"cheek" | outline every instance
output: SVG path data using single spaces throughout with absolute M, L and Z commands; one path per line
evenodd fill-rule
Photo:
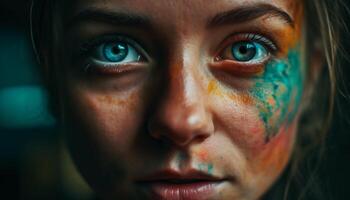
M 277 179 L 286 167 L 290 159 L 293 150 L 297 128 L 296 120 L 287 127 L 284 126 L 280 128 L 278 134 L 274 137 L 267 143 L 252 151 L 247 156 L 248 163 L 247 165 L 250 170 L 249 173 L 251 178 L 248 180 L 248 185 L 255 185 L 260 194 L 269 189 L 269 188 Z
M 66 105 L 67 121 L 66 119 L 67 127 L 71 128 L 71 133 L 76 143 L 81 143 L 85 141 L 91 145 L 95 146 L 105 152 L 118 152 L 126 150 L 135 136 L 139 128 L 136 124 L 140 124 L 142 113 L 140 103 L 140 91 L 132 91 L 123 93 L 111 92 L 98 93 L 88 89 L 76 87 L 75 89 L 73 86 L 69 93 Z
M 251 164 L 252 171 L 257 174 L 264 171 L 263 176 L 273 176 L 277 174 L 282 171 L 288 162 L 294 145 L 297 128 L 297 120 L 296 120 L 288 126 L 282 126 L 279 131 L 277 135 L 264 145 L 260 146 L 259 151 L 254 152 L 249 156 L 254 158 L 250 160 L 254 160 Z
M 234 95 L 226 92 L 221 88 L 219 82 L 216 86 L 211 81 L 208 88 L 211 95 L 210 99 L 217 121 L 215 122 L 217 131 L 225 133 L 236 148 L 240 157 L 245 164 L 241 171 L 246 173 L 245 177 L 249 177 L 244 181 L 253 182 L 246 185 L 258 185 L 262 191 L 268 187 L 284 169 L 289 160 L 294 144 L 298 121 L 298 113 L 301 97 L 303 92 L 304 68 L 300 61 L 300 50 L 297 48 L 291 50 L 286 58 L 280 59 L 274 59 L 267 64 L 265 72 L 258 77 L 251 78 L 253 83 L 245 92 L 235 91 Z M 233 165 L 237 165 L 236 161 Z

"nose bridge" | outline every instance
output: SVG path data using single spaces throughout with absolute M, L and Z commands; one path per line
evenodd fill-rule
M 180 56 L 168 64 L 168 81 L 166 91 L 157 112 L 158 127 L 162 127 L 162 129 L 157 129 L 158 137 L 165 137 L 170 140 L 179 145 L 184 145 L 196 138 L 206 138 L 212 131 L 212 126 L 208 111 L 205 102 L 203 101 L 205 96 L 202 90 L 201 81 L 197 70 L 198 64 L 198 59 L 194 59 L 193 56 L 194 52 L 192 52 L 187 48 L 188 51 L 184 50 L 179 54 Z
M 163 106 L 165 107 L 164 110 L 165 111 L 171 112 L 171 115 L 176 116 L 184 120 L 192 115 L 194 115 L 198 112 L 204 111 L 203 105 L 200 98 L 201 93 L 199 84 L 194 76 L 193 71 L 189 65 L 191 64 L 183 62 L 183 63 L 172 66 L 174 69 L 170 70 L 170 75 L 169 84 L 167 96 L 165 97 Z
M 183 59 L 179 62 L 174 63 L 169 65 L 169 79 L 167 95 L 163 100 L 163 105 L 162 112 L 166 112 L 164 116 L 170 121 L 171 121 L 169 125 L 174 126 L 173 128 L 183 128 L 181 129 L 191 128 L 190 125 L 194 126 L 194 123 L 198 117 L 203 115 L 205 111 L 204 105 L 200 96 L 202 96 L 200 87 L 200 83 L 196 80 L 195 67 L 196 63 L 187 59 L 186 60 L 186 52 L 184 52 L 185 55 L 181 56 Z M 185 131 L 192 131 L 190 130 L 182 130 Z

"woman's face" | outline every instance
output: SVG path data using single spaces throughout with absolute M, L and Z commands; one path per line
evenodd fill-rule
M 288 163 L 293 146 L 299 117 L 299 105 L 303 95 L 305 69 L 304 62 L 304 45 L 302 35 L 303 11 L 301 2 L 292 0 L 235 0 L 197 1 L 179 0 L 166 1 L 126 0 L 78 0 L 65 2 L 61 11 L 63 29 L 59 33 L 60 46 L 58 56 L 63 55 L 63 59 L 56 63 L 60 82 L 59 91 L 62 98 L 64 122 L 67 128 L 67 136 L 73 157 L 82 174 L 99 195 L 108 199 L 123 197 L 127 199 L 257 199 L 269 189 Z

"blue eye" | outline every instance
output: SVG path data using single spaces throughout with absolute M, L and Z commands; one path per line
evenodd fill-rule
M 257 62 L 263 59 L 267 56 L 268 56 L 268 52 L 266 48 L 262 45 L 256 42 L 240 42 L 233 44 L 231 48 L 231 53 L 234 59 L 240 62 Z
M 117 41 L 113 42 L 106 42 L 99 45 L 97 47 L 95 50 L 93 59 L 97 62 L 100 62 L 104 64 L 123 64 L 127 63 L 136 62 L 140 60 L 141 56 L 135 48 L 130 44 L 125 42 L 120 41 Z
M 106 59 L 107 60 L 111 62 L 119 62 L 126 58 L 128 54 L 129 48 L 128 50 L 128 45 L 122 42 L 118 42 L 120 43 L 109 43 L 104 45 L 102 51 L 103 51 L 103 55 Z

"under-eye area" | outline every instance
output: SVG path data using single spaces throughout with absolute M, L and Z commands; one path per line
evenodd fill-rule
M 269 39 L 265 37 L 258 34 L 252 33 L 240 33 L 229 37 L 221 43 L 212 63 L 209 64 L 213 67 L 213 70 L 221 70 L 231 74 L 235 76 L 242 77 L 252 77 L 262 73 L 264 71 L 265 65 L 275 54 L 278 50 L 276 44 Z

